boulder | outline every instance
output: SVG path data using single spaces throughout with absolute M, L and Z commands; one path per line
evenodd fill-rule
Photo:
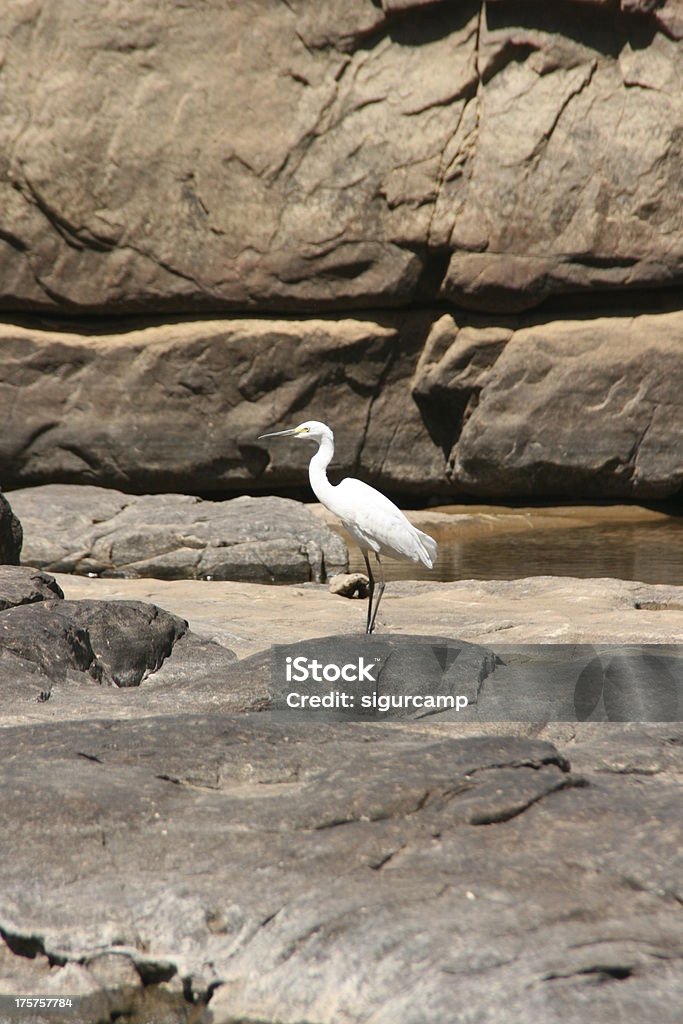
M 0 674 L 0 702 L 3 708 L 2 723 L 53 720 L 56 715 L 61 721 L 94 717 L 135 717 L 203 708 L 236 711 L 269 705 L 270 664 L 261 656 L 241 661 L 239 675 L 235 674 L 235 654 L 227 647 L 192 633 L 186 621 L 148 602 L 129 600 L 64 600 L 62 591 L 51 576 L 18 567 L 14 573 L 24 575 L 24 580 L 8 578 L 6 568 L 0 574 Z
M 231 579 L 258 582 L 295 582 L 324 579 L 327 574 L 346 569 L 347 557 L 344 542 L 300 503 L 279 497 L 241 497 L 217 503 L 186 495 L 170 494 L 135 496 L 91 486 L 53 485 L 13 491 L 13 500 L 24 516 L 26 530 L 25 563 L 55 571 L 102 576 L 174 579 Z
M 9 565 L 19 565 L 22 544 L 23 534 L 21 523 L 13 512 L 11 507 L 6 497 L 0 492 L 0 566 Z
M 3 308 L 105 313 L 339 309 L 406 306 L 433 298 L 490 312 L 534 306 L 551 294 L 679 286 L 683 277 L 683 216 L 678 199 L 683 100 L 680 90 L 683 24 L 678 3 L 643 0 L 541 3 L 426 3 L 422 0 L 225 4 L 217 0 L 161 6 L 113 0 L 104 19 L 84 20 L 81 0 L 47 0 L 36 22 L 31 5 L 14 4 L 6 15 L 2 78 L 6 114 L 0 123 L 0 276 Z
M 73 677 L 102 684 L 121 686 L 138 686 L 147 675 L 156 671 L 171 653 L 176 642 L 187 630 L 187 623 L 151 604 L 121 601 L 117 602 L 53 600 L 19 606 L 0 613 L 0 651 L 36 665 L 48 680 L 63 683 Z

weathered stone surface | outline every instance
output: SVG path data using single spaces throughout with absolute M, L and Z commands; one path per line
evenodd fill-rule
M 518 329 L 462 327 L 448 314 L 435 323 L 416 374 L 414 392 L 424 407 L 434 435 L 449 452 L 448 474 L 455 488 L 489 496 L 519 496 L 540 495 L 660 498 L 676 495 L 683 483 L 683 461 L 681 457 L 681 350 L 683 343 L 683 315 L 677 312 L 659 315 L 545 323 Z
M 599 1020 L 677 1023 L 683 986 L 681 929 L 680 727 L 611 730 L 582 740 L 581 726 L 574 726 L 582 776 L 570 771 L 566 758 L 550 743 L 526 737 L 462 736 L 439 725 L 439 735 L 404 726 L 277 726 L 262 715 L 160 716 L 136 722 L 80 722 L 5 729 L 0 732 L 0 770 L 5 798 L 0 806 L 0 853 L 4 867 L 2 919 L 4 977 L 39 991 L 83 993 L 83 1021 L 101 1018 L 104 999 L 141 1024 L 164 999 L 166 1021 L 186 1021 L 190 998 L 210 1000 L 193 1018 L 202 1024 L 248 1020 L 336 1024 L 343 1019 L 442 1024 L 459 1005 L 485 1024 L 547 1024 L 549 1019 L 584 1024 L 588 1005 Z M 624 773 L 623 758 L 645 771 Z
M 367 638 L 364 634 L 323 637 L 284 646 L 275 668 L 269 647 L 240 660 L 225 645 L 187 630 L 185 622 L 150 604 L 138 601 L 64 601 L 56 611 L 50 602 L 40 614 L 0 617 L 0 698 L 3 708 L 1 724 L 108 718 L 135 718 L 205 711 L 216 713 L 272 710 L 298 725 L 303 715 L 288 708 L 281 698 L 292 688 L 303 694 L 327 692 L 321 682 L 286 683 L 282 669 L 285 656 L 323 659 L 324 663 L 363 657 L 378 674 L 375 690 L 384 700 L 387 695 L 423 694 L 465 695 L 474 708 L 484 680 L 495 670 L 496 657 L 488 648 L 440 637 L 405 635 Z M 313 721 L 423 718 L 436 713 L 431 706 L 408 703 L 362 709 L 360 696 L 372 689 L 366 681 L 360 685 L 341 684 L 358 695 L 357 713 L 312 715 Z M 262 623 L 261 646 L 268 643 L 268 626 Z
M 161 325 L 94 337 L 16 325 L 0 325 L 0 474 L 13 488 L 62 481 L 144 491 L 218 492 L 296 487 L 311 494 L 306 470 L 313 448 L 300 442 L 257 442 L 258 434 L 313 418 L 328 422 L 335 431 L 336 450 L 330 479 L 354 474 L 390 492 L 495 496 L 664 498 L 677 494 L 683 481 L 681 349 L 683 345 L 683 312 L 542 322 L 526 316 L 488 322 L 474 315 L 438 315 L 435 311 L 372 319 L 197 322 Z M 149 537 L 150 554 L 126 552 L 132 561 L 154 558 L 140 573 L 215 573 L 210 560 L 227 552 L 199 548 L 174 555 L 182 540 L 167 548 L 178 511 L 165 520 L 161 541 Z M 89 536 L 92 518 L 108 519 L 120 510 L 120 494 L 90 494 L 93 510 L 56 507 L 53 514 Z M 29 534 L 24 560 L 57 567 L 55 554 L 36 547 L 48 524 L 35 531 L 23 495 L 14 490 L 10 496 Z M 319 576 L 319 555 L 302 555 L 295 544 L 294 565 L 283 569 L 291 580 Z M 245 565 L 245 578 L 267 578 L 268 569 Z M 106 552 L 96 564 L 109 567 Z M 254 554 L 234 552 L 247 562 Z M 168 502 L 193 502 L 177 496 Z M 70 547 L 62 557 L 76 558 Z
M 62 603 L 56 618 L 50 603 L 33 616 L 29 607 L 0 620 L 0 693 L 4 704 L 3 721 L 17 723 L 109 717 L 141 717 L 207 710 L 221 712 L 273 710 L 279 722 L 354 721 L 408 719 L 507 726 L 513 723 L 609 721 L 679 722 L 683 707 L 683 656 L 677 643 L 653 645 L 661 636 L 645 619 L 640 640 L 604 643 L 554 642 L 529 644 L 522 638 L 508 643 L 511 626 L 490 630 L 483 646 L 429 633 L 381 633 L 369 638 L 360 633 L 314 636 L 287 644 L 255 611 L 260 646 L 272 639 L 281 644 L 273 656 L 268 648 L 238 661 L 223 644 L 189 631 L 176 639 L 168 628 L 170 616 L 149 604 L 102 601 L 86 601 Z M 364 678 L 320 676 L 321 665 L 364 665 Z M 119 689 L 93 687 L 93 681 L 135 687 L 124 697 Z M 304 663 L 319 670 L 302 677 L 299 666 Z M 325 698 L 325 702 L 311 707 L 308 697 Z M 287 673 L 286 659 L 295 671 Z
M 0 622 L 13 626 L 9 657 L 27 667 L 27 679 L 14 672 L 7 691 L 0 657 L 0 860 L 3 865 L 3 904 L 0 916 L 0 991 L 79 995 L 78 1019 L 86 1024 L 118 1013 L 139 1024 L 162 1019 L 170 1024 L 230 1024 L 244 1020 L 337 1024 L 342 1019 L 442 1024 L 462 1002 L 484 1024 L 585 1024 L 587 1008 L 602 1021 L 676 1024 L 683 990 L 680 787 L 683 738 L 681 722 L 641 726 L 600 722 L 538 725 L 437 721 L 374 723 L 275 722 L 268 713 L 230 714 L 269 706 L 270 652 L 237 660 L 223 647 L 175 626 L 184 622 L 147 604 L 49 599 L 0 612 Z M 386 596 L 394 624 L 403 614 L 432 634 L 434 620 L 505 639 L 555 627 L 567 612 L 578 644 L 569 661 L 610 657 L 604 648 L 588 649 L 608 623 L 642 642 L 681 632 L 683 589 L 631 583 L 540 579 L 504 584 L 392 585 Z M 67 591 L 182 594 L 207 637 L 218 614 L 239 632 L 248 620 L 260 645 L 278 640 L 277 606 L 286 617 L 289 640 L 320 630 L 331 606 L 346 615 L 354 603 L 335 599 L 321 586 L 286 588 L 194 581 L 61 578 Z M 43 676 L 39 646 L 32 642 L 33 663 L 12 653 L 32 617 L 85 629 L 108 672 L 141 665 L 127 613 L 133 612 L 152 648 L 159 638 L 150 610 L 168 625 L 175 642 L 160 668 L 130 688 L 79 683 L 75 672 L 54 683 L 49 700 L 35 701 Z M 522 702 L 552 696 L 542 672 L 543 650 L 530 651 L 535 682 L 509 660 L 498 680 L 470 648 L 470 682 L 479 700 L 512 681 Z M 364 647 L 419 645 L 416 637 L 357 638 Z M 323 651 L 325 638 L 290 648 Z
M 22 546 L 22 530 L 20 522 L 14 514 L 5 496 L 0 493 L 0 565 L 18 565 Z
M 128 577 L 231 579 L 261 582 L 299 582 L 317 580 L 347 567 L 347 552 L 343 541 L 300 503 L 277 497 L 242 497 L 223 502 L 208 502 L 192 496 L 176 494 L 137 496 L 90 486 L 49 485 L 12 492 L 27 527 L 23 562 L 53 571 Z
M 269 0 L 227 6 L 217 0 L 156 7 L 139 0 L 109 4 L 106 18 L 84 19 L 80 0 L 51 0 L 38 10 L 30 3 L 11 6 L 3 23 L 0 207 L 0 275 L 3 307 L 97 312 L 339 308 L 404 305 L 435 296 L 488 311 L 532 306 L 551 293 L 677 285 L 683 277 L 683 217 L 678 199 L 683 116 L 680 6 L 639 0 L 621 3 L 426 3 L 408 0 L 274 3 Z

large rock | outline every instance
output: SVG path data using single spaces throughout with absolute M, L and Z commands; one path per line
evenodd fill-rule
M 90 486 L 48 485 L 13 492 L 13 500 L 27 524 L 23 563 L 55 571 L 104 576 L 173 579 L 230 579 L 257 582 L 291 582 L 318 581 L 347 567 L 347 554 L 344 542 L 300 503 L 278 497 L 242 497 L 223 502 L 208 502 L 192 496 L 176 494 L 137 496 Z
M 18 565 L 22 547 L 23 533 L 20 521 L 14 514 L 5 496 L 0 493 L 0 565 Z
M 5 12 L 2 84 L 5 100 L 0 127 L 0 275 L 3 307 L 106 312 L 337 308 L 407 305 L 432 296 L 490 311 L 532 306 L 553 293 L 680 285 L 683 275 L 683 216 L 679 200 L 680 137 L 683 124 L 681 18 L 676 2 L 602 2 L 451 4 L 409 0 L 225 4 L 217 0 L 161 6 L 118 0 L 108 5 L 106 18 L 84 18 L 81 0 L 49 0 L 41 5 L 14 4 Z
M 677 494 L 683 482 L 681 347 L 683 343 L 682 312 L 541 322 L 529 316 L 494 320 L 426 311 L 364 319 L 200 321 L 142 327 L 96 337 L 26 325 L 0 325 L 0 473 L 7 486 L 20 487 L 58 481 L 104 485 L 137 492 L 176 490 L 207 494 L 297 487 L 302 496 L 311 494 L 306 469 L 314 447 L 292 439 L 257 441 L 258 435 L 312 418 L 327 421 L 335 431 L 336 450 L 329 477 L 334 481 L 349 473 L 394 493 L 471 494 L 486 496 L 665 498 Z M 91 494 L 92 509 L 60 511 L 89 537 L 92 518 L 109 519 L 120 507 L 121 495 Z M 33 563 L 36 542 L 56 525 L 46 521 L 36 531 L 23 495 L 14 490 L 10 496 L 27 529 L 25 557 Z M 164 521 L 168 537 L 184 516 L 177 510 Z M 180 557 L 184 565 L 199 562 L 198 549 Z M 224 515 L 205 502 L 201 514 Z M 193 524 L 192 533 L 203 537 L 207 529 Z M 57 565 L 51 549 L 42 564 Z M 151 556 L 127 552 L 130 561 Z
M 26 726 L 0 730 L 0 855 L 3 864 L 2 969 L 12 991 L 79 996 L 75 1017 L 84 1022 L 125 1016 L 136 1024 L 152 1020 L 231 1024 L 237 1021 L 336 1024 L 341 1020 L 443 1024 L 458 1005 L 485 1024 L 547 1024 L 548 1020 L 585 1024 L 586 1006 L 599 1021 L 676 1024 L 683 988 L 681 932 L 680 726 L 603 733 L 594 754 L 576 725 L 572 749 L 579 748 L 581 776 L 551 743 L 526 737 L 462 736 L 401 726 L 277 726 L 262 715 L 211 714 Z
M 0 652 L 34 664 L 51 681 L 63 683 L 74 677 L 106 685 L 138 686 L 147 675 L 156 671 L 170 655 L 175 644 L 187 631 L 187 622 L 153 605 L 136 602 L 67 601 L 58 599 L 9 609 L 0 615 Z
M 683 314 L 676 312 L 656 316 L 618 317 L 544 323 L 528 327 L 501 326 L 478 329 L 446 315 L 434 324 L 416 374 L 414 390 L 434 435 L 449 453 L 448 475 L 454 489 L 487 496 L 528 496 L 664 498 L 678 494 L 683 482 L 681 394 L 683 390 L 680 355 L 683 338 Z

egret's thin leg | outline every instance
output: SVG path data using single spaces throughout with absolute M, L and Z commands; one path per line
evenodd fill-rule
M 380 581 L 379 590 L 368 632 L 372 633 L 374 629 L 378 609 L 385 587 L 385 582 L 383 568 L 378 554 L 376 552 L 376 557 L 380 575 Z
M 368 635 L 371 631 L 372 610 L 375 585 L 374 577 L 371 568 L 367 552 L 363 550 L 363 555 L 367 569 L 369 584 L 368 608 L 367 619 L 366 632 Z

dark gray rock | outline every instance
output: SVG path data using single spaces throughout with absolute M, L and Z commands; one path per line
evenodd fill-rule
M 6 497 L 0 492 L 0 565 L 19 565 L 22 544 L 23 533 L 20 521 L 14 513 Z
M 23 588 L 15 588 L 14 598 L 31 596 L 39 603 L 19 604 L 0 613 L 0 702 L 3 722 L 45 721 L 57 716 L 62 720 L 107 716 L 126 717 L 204 709 L 239 712 L 269 705 L 270 659 L 260 656 L 238 663 L 232 650 L 190 632 L 185 621 L 154 605 L 138 601 L 60 600 L 48 589 L 51 600 Z M 14 573 L 40 577 L 40 583 L 50 582 L 49 576 L 17 568 Z
M 0 617 L 0 649 L 38 666 L 41 672 L 52 682 L 62 682 L 74 677 L 115 686 L 137 686 L 150 673 L 156 671 L 171 652 L 175 643 L 187 630 L 187 623 L 154 605 L 130 601 L 74 601 L 58 600 L 18 606 L 2 613 Z
M 219 643 L 207 640 L 189 631 L 174 645 L 173 653 L 155 674 L 148 679 L 140 700 L 134 701 L 139 714 L 177 713 L 182 710 L 191 713 L 202 711 L 228 712 L 255 711 L 270 707 L 271 658 L 268 650 L 238 661 L 233 652 Z
M 5 565 L 0 567 L 0 612 L 16 606 L 48 600 L 60 599 L 64 597 L 62 589 L 53 577 L 46 573 L 31 568 Z
M 3 864 L 2 973 L 44 992 L 82 992 L 81 1020 L 96 1021 L 104 999 L 135 1020 L 187 1021 L 190 997 L 210 1000 L 193 1018 L 202 1024 L 229 1024 L 247 1020 L 335 1024 L 342 1019 L 443 1024 L 458 1006 L 483 1024 L 585 1024 L 587 1008 L 600 1021 L 677 1024 L 683 982 L 680 910 L 682 869 L 680 803 L 681 727 L 609 728 L 591 754 L 595 725 L 581 744 L 581 724 L 573 728 L 584 775 L 578 777 L 551 743 L 524 737 L 463 737 L 413 724 L 274 724 L 267 715 L 185 715 L 129 721 L 62 722 L 0 730 L 0 856 Z M 620 770 L 622 757 L 642 774 Z
M 120 577 L 154 577 L 164 579 L 228 579 L 255 582 L 291 582 L 318 581 L 347 567 L 346 544 L 301 503 L 279 497 L 242 497 L 220 502 L 204 501 L 193 496 L 173 494 L 136 496 L 94 487 L 56 484 L 14 491 L 13 500 L 24 516 L 26 536 L 23 562 L 53 571 Z

